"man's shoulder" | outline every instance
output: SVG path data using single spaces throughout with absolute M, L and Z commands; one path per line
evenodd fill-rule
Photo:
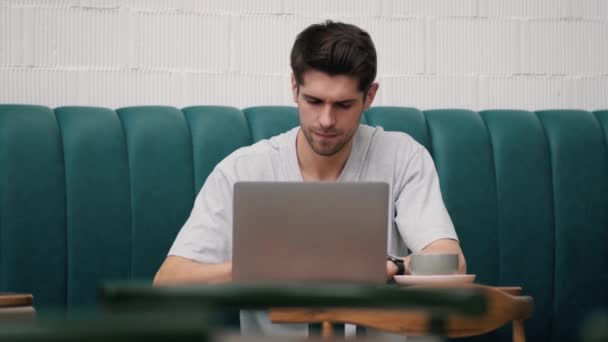
M 225 160 L 227 161 L 232 160 L 236 161 L 254 159 L 267 156 L 273 153 L 279 153 L 281 150 L 289 147 L 290 136 L 293 132 L 291 130 L 266 139 L 261 140 L 251 145 L 245 146 L 238 149 L 231 153 Z
M 216 169 L 223 173 L 239 173 L 243 170 L 253 171 L 258 170 L 262 170 L 266 168 L 272 168 L 277 160 L 280 160 L 280 154 L 290 147 L 289 143 L 294 130 L 291 130 L 269 138 L 261 140 L 251 145 L 242 147 L 232 152 L 217 165 Z
M 361 125 L 362 132 L 363 134 L 371 137 L 372 146 L 382 149 L 406 149 L 414 151 L 422 147 L 420 143 L 416 141 L 413 137 L 406 133 L 397 131 L 385 131 L 383 127 L 379 126 L 374 127 L 365 125 Z

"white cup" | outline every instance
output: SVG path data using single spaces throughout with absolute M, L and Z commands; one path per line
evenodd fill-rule
M 419 254 L 412 254 L 410 257 L 410 271 L 412 275 L 452 275 L 458 273 L 458 254 L 430 253 L 425 254 L 421 253 Z

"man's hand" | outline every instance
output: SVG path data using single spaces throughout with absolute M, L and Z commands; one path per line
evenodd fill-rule
M 398 268 L 392 261 L 387 261 L 386 265 L 387 269 L 387 281 L 389 281 L 397 274 Z M 398 257 L 402 259 L 403 259 L 404 263 L 405 272 L 403 273 L 407 275 L 410 274 L 409 267 L 409 263 L 410 257 L 408 256 L 406 257 Z

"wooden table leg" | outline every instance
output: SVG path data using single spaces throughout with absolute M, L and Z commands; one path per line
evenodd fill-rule
M 322 324 L 322 338 L 332 338 L 333 336 L 333 325 L 331 322 L 327 321 L 323 321 Z
M 513 326 L 513 342 L 525 342 L 525 338 L 524 325 L 522 320 L 515 320 L 512 322 Z

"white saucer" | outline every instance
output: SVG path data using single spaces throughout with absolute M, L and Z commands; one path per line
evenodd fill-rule
M 447 283 L 453 284 L 454 283 L 473 283 L 476 277 L 476 274 L 458 274 L 456 275 L 406 275 L 394 276 L 395 281 L 399 284 L 406 285 L 436 284 Z

